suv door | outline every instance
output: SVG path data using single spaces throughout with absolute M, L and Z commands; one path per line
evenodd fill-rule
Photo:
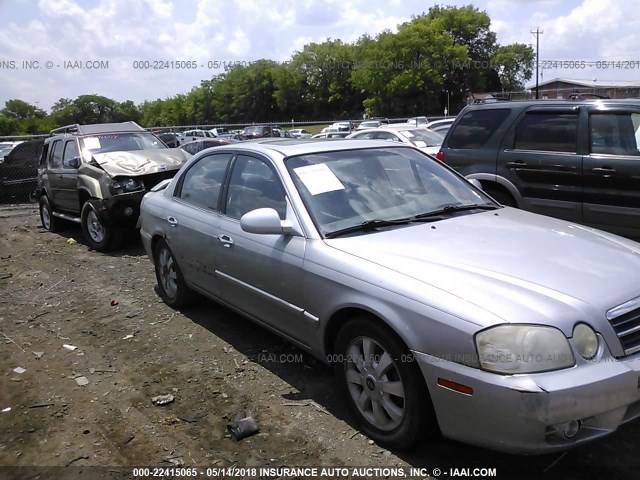
M 574 106 L 567 107 L 533 107 L 527 110 L 523 114 L 508 131 L 498 154 L 497 174 L 515 186 L 521 196 L 520 207 L 531 211 L 572 221 L 582 221 L 582 156 L 577 153 L 577 140 L 579 109 Z
M 240 217 L 249 211 L 259 208 L 274 208 L 283 220 L 293 215 L 287 202 L 284 188 L 275 170 L 266 159 L 240 154 L 234 161 L 224 200 L 224 212 L 220 222 L 220 234 L 215 251 L 220 263 L 221 295 L 223 299 L 239 309 L 296 339 L 308 338 L 308 328 L 312 328 L 311 322 L 305 318 L 301 303 L 303 298 L 303 260 L 305 248 L 305 240 L 302 236 L 254 234 L 243 231 L 240 225 Z
M 80 209 L 79 200 L 79 196 L 77 180 L 78 173 L 77 168 L 71 165 L 72 160 L 76 161 L 80 164 L 80 158 L 75 138 L 64 142 L 64 147 L 61 167 L 58 172 L 58 191 L 57 204 L 58 208 L 71 212 L 79 213 Z
M 64 141 L 61 139 L 57 139 L 50 145 L 46 171 L 48 187 L 48 193 L 54 210 L 64 209 L 64 195 L 63 191 L 64 179 L 64 172 L 62 168 L 62 159 L 64 148 Z
M 604 110 L 592 105 L 588 110 L 589 149 L 583 163 L 584 189 L 584 219 L 586 223 L 623 234 L 631 234 L 636 236 L 640 234 L 640 138 L 640 108 L 609 106 Z

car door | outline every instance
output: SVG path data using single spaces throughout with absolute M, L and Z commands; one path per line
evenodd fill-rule
M 640 138 L 640 108 L 615 106 L 602 110 L 595 106 L 588 109 L 588 125 L 589 139 L 588 152 L 584 157 L 583 169 L 584 185 L 584 203 L 583 207 L 585 223 L 597 226 L 623 234 L 629 234 L 637 236 L 640 232 L 640 146 L 637 142 Z
M 274 208 L 279 214 L 281 219 L 290 218 L 294 215 L 287 203 L 284 187 L 274 168 L 267 159 L 241 154 L 234 161 L 224 200 L 224 211 L 220 221 L 220 232 L 216 253 L 220 261 L 221 297 L 232 305 L 289 336 L 300 341 L 308 337 L 308 328 L 312 328 L 311 323 L 305 320 L 302 304 L 303 290 L 303 261 L 305 249 L 305 237 L 293 235 L 271 235 L 247 233 L 241 229 L 240 220 L 243 214 L 258 208 Z
M 528 210 L 572 221 L 582 221 L 582 156 L 577 153 L 577 138 L 579 110 L 573 106 L 566 107 L 534 107 L 525 111 L 506 135 L 498 156 L 497 174 L 513 184 L 522 196 L 522 207 Z
M 79 195 L 77 181 L 77 177 L 78 173 L 77 168 L 71 165 L 71 160 L 76 160 L 79 165 L 80 159 L 75 138 L 64 142 L 63 154 L 61 167 L 58 172 L 59 185 L 58 196 L 58 207 L 67 211 L 74 212 L 79 212 L 80 208 L 79 203 Z
M 165 230 L 168 243 L 187 281 L 208 293 L 217 297 L 220 293 L 219 282 L 215 272 L 218 267 L 217 247 L 220 221 L 219 208 L 220 196 L 226 173 L 233 154 L 229 152 L 206 155 L 194 163 L 181 175 L 173 195 L 172 209 L 166 213 L 165 220 L 168 226 Z
M 64 140 L 56 140 L 49 148 L 49 154 L 47 166 L 48 193 L 51 201 L 52 201 L 54 210 L 64 209 L 64 194 L 63 190 L 64 180 L 64 172 L 62 168 L 62 159 L 64 148 Z

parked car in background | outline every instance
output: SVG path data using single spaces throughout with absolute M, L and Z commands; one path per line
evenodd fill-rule
M 297 138 L 311 138 L 311 134 L 308 130 L 302 129 L 290 129 L 288 132 L 290 133 L 292 137 Z
M 357 126 L 356 130 L 362 130 L 366 129 L 377 128 L 383 126 L 383 123 L 379 120 L 368 120 L 362 122 Z
M 469 105 L 459 115 L 446 136 L 438 157 L 467 177 L 477 179 L 490 195 L 503 204 L 588 225 L 624 235 L 640 238 L 640 99 L 603 100 L 559 100 L 499 102 Z
M 455 120 L 455 117 L 454 117 L 432 121 L 427 123 L 424 127 L 441 134 L 444 136 L 451 126 Z
M 80 223 L 88 245 L 98 251 L 108 251 L 117 244 L 122 230 L 135 228 L 139 213 L 139 206 L 143 195 L 162 180 L 172 178 L 183 164 L 191 155 L 178 148 L 170 149 L 157 137 L 133 122 L 85 125 L 70 125 L 53 130 L 44 142 L 43 152 L 38 169 L 37 187 L 42 225 L 47 230 L 56 232 L 65 220 Z
M 367 129 L 360 131 L 356 131 L 345 138 L 351 139 L 366 140 L 377 139 L 400 142 L 413 146 L 431 155 L 436 155 L 440 149 L 444 137 L 437 133 L 431 131 L 424 128 L 407 125 L 396 126 L 396 123 L 389 126 L 371 129 Z
M 446 165 L 403 143 L 371 141 L 264 140 L 224 146 L 199 153 L 171 180 L 143 198 L 140 221 L 143 246 L 155 267 L 159 295 L 171 308 L 182 308 L 198 292 L 235 309 L 334 367 L 338 389 L 360 429 L 377 444 L 393 448 L 407 447 L 439 431 L 446 437 L 492 449 L 533 454 L 563 450 L 601 437 L 640 416 L 637 361 L 640 350 L 640 243 L 548 217 L 501 206 Z
M 188 130 L 181 133 L 181 143 L 185 143 L 193 141 L 204 138 L 213 138 L 216 136 L 211 132 L 207 130 L 195 129 L 193 130 Z
M 411 124 L 415 126 L 426 126 L 429 122 L 429 121 L 426 116 L 416 116 L 418 117 L 414 117 L 407 119 L 406 123 Z
M 228 129 L 223 127 L 216 127 L 209 130 L 215 137 L 217 137 L 221 135 L 224 135 L 229 133 Z
M 329 126 L 322 129 L 320 133 L 335 132 L 349 132 L 349 133 L 355 129 L 355 127 L 352 122 L 336 122 Z
M 226 133 L 219 133 L 216 138 L 229 140 L 230 141 L 239 141 L 243 140 L 243 139 L 242 135 L 238 133 L 228 132 Z
M 242 131 L 241 136 L 246 139 L 251 139 L 269 137 L 279 137 L 280 133 L 278 128 L 270 125 L 252 125 L 248 126 Z
M 37 182 L 37 174 L 38 166 L 42 152 L 44 142 L 44 138 L 34 140 L 19 142 L 5 151 L 6 153 L 0 153 L 0 198 L 4 200 L 9 200 L 15 202 L 27 202 L 34 193 Z
M 345 132 L 330 132 L 320 133 L 312 136 L 311 138 L 344 138 L 351 134 L 347 131 Z
M 204 139 L 198 140 L 184 144 L 179 148 L 181 148 L 190 154 L 193 155 L 205 149 L 224 145 L 228 145 L 236 142 L 221 138 L 208 138 Z
M 164 142 L 169 148 L 178 148 L 181 144 L 182 135 L 171 132 L 167 132 L 165 133 L 161 133 L 157 134 L 158 138 Z

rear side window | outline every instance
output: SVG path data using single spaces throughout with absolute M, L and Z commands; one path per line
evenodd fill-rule
M 63 142 L 58 140 L 53 143 L 53 150 L 51 156 L 49 160 L 49 168 L 53 169 L 62 167 Z
M 528 112 L 516 127 L 514 143 L 514 149 L 545 151 L 566 152 L 575 153 L 577 146 L 577 125 L 578 115 L 573 113 L 535 112 Z
M 590 152 L 598 154 L 627 155 L 637 156 L 640 155 L 639 145 L 640 137 L 640 113 L 606 113 L 598 113 L 590 115 Z
M 510 109 L 488 109 L 484 110 L 474 110 L 470 111 L 463 116 L 450 136 L 448 142 L 448 147 L 455 149 L 476 149 L 484 146 L 495 131 L 499 128 L 510 113 Z

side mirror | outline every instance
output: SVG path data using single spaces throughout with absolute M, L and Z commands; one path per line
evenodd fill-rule
M 8 163 L 9 161 L 9 157 L 10 156 L 6 155 L 1 158 L 0 159 L 0 164 L 4 163 Z
M 73 157 L 75 158 L 71 158 L 68 162 L 69 167 L 73 169 L 75 169 L 79 168 L 80 164 L 80 158 L 78 157 Z
M 476 179 L 468 179 L 469 183 L 470 183 L 477 188 L 483 191 L 484 191 L 482 185 L 480 181 Z
M 292 226 L 290 222 L 285 220 L 281 220 L 277 212 L 272 208 L 260 208 L 248 212 L 241 217 L 240 221 L 240 225 L 243 231 L 250 233 L 261 234 L 292 234 Z

